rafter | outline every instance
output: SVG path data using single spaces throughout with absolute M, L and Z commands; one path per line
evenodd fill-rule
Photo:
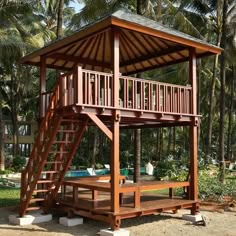
M 121 63 L 121 67 L 127 66 L 133 64 L 140 63 L 150 60 L 154 58 L 166 56 L 172 53 L 179 53 L 177 52 L 182 51 L 186 49 L 186 47 L 182 46 L 174 46 L 176 47 L 172 47 L 168 49 L 166 49 L 163 51 L 151 54 L 149 54 L 145 56 L 141 56 L 128 61 L 128 62 Z
M 88 59 L 75 56 L 66 55 L 58 53 L 55 53 L 53 54 L 48 57 L 53 58 L 60 60 L 63 60 L 72 62 L 84 64 L 88 65 L 89 64 L 97 66 L 106 68 L 110 69 L 110 64 L 108 63 L 100 62 Z

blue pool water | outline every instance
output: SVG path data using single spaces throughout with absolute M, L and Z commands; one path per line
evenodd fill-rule
M 77 177 L 90 176 L 89 172 L 86 170 L 70 170 L 69 172 L 68 170 L 65 177 Z M 109 174 L 109 170 L 105 169 L 98 169 L 100 170 L 95 170 L 96 175 L 102 175 Z

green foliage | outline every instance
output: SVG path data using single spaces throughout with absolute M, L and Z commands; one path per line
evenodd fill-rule
M 170 155 L 166 158 L 165 158 L 157 163 L 156 170 L 154 173 L 156 178 L 159 180 L 165 179 L 166 180 L 183 180 L 183 181 L 187 179 L 188 167 L 188 162 L 185 155 L 181 156 L 183 157 L 179 159 L 178 160 L 174 159 L 172 155 Z
M 13 206 L 17 205 L 19 203 L 20 195 L 20 190 L 18 189 L 14 189 L 5 187 L 1 187 L 0 185 L 0 207 Z
M 21 156 L 16 156 L 13 160 L 13 167 L 16 172 L 17 172 L 21 171 L 24 166 L 25 166 L 26 162 L 26 158 Z
M 199 173 L 198 185 L 199 189 L 199 198 L 203 200 L 223 201 L 223 197 L 226 196 L 230 196 L 236 198 L 236 178 L 230 179 L 226 179 L 226 183 L 224 184 L 219 181 L 219 172 L 217 167 L 212 166 L 209 168 L 204 170 L 200 170 Z
M 6 174 L 10 174 L 15 172 L 10 169 L 6 169 L 4 170 L 0 170 L 0 175 Z

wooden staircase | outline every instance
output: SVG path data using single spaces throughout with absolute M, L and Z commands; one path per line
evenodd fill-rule
M 57 86 L 50 100 L 48 108 L 40 127 L 39 132 L 26 168 L 22 173 L 21 182 L 21 190 L 20 201 L 19 216 L 22 217 L 29 211 L 42 209 L 46 212 L 48 212 L 59 190 L 65 175 L 69 167 L 85 130 L 89 118 L 87 117 L 78 121 L 78 117 L 68 118 L 63 117 L 63 115 L 56 112 L 57 108 L 59 108 L 59 90 Z

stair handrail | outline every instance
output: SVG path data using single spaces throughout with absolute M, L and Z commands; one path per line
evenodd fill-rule
M 38 134 L 32 150 L 31 153 L 30 157 L 26 166 L 24 170 L 22 170 L 21 179 L 21 198 L 23 198 L 24 194 L 26 191 L 27 190 L 26 177 L 28 171 L 33 160 L 32 155 L 35 155 L 35 150 L 37 145 L 35 145 L 40 143 L 41 135 L 42 132 L 46 126 L 49 120 L 51 113 L 50 111 L 54 111 L 53 110 L 57 105 L 59 101 L 59 83 L 58 81 L 53 92 L 52 93 L 46 113 L 42 121 L 41 122 Z M 28 179 L 29 179 L 29 175 L 27 178 Z M 30 177 L 31 179 L 31 176 Z

